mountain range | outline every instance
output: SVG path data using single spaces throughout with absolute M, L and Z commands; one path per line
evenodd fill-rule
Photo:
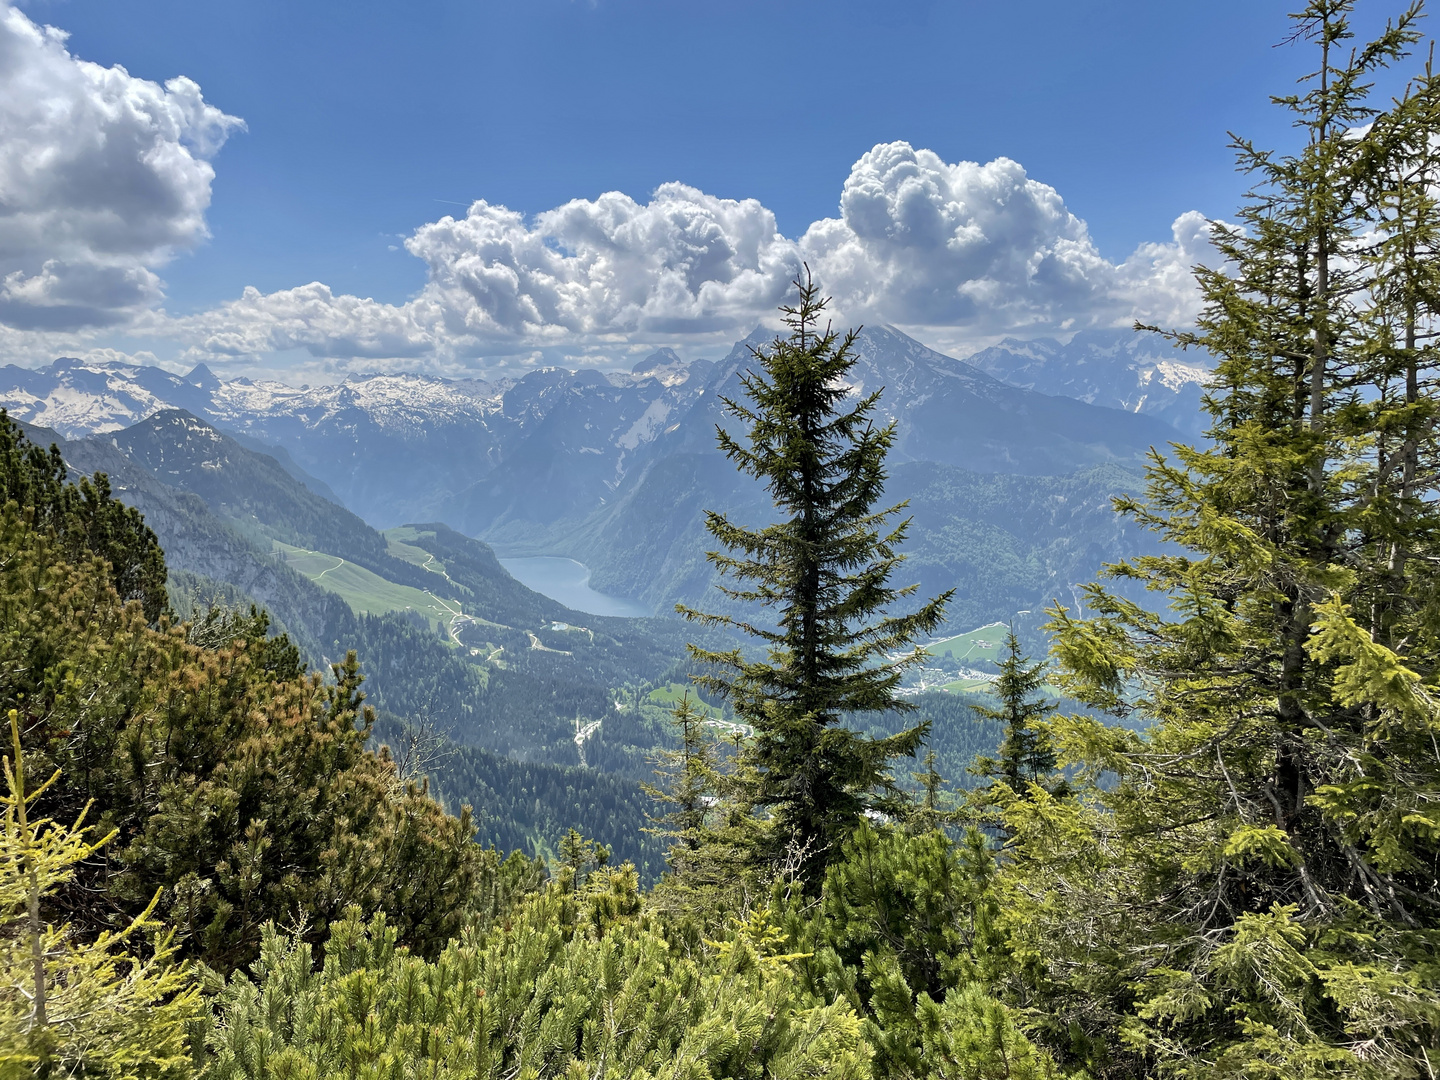
M 313 387 L 219 378 L 202 365 L 183 376 L 139 365 L 58 360 L 43 370 L 0 369 L 0 404 L 14 417 L 71 438 L 116 433 L 164 410 L 184 410 L 250 451 L 261 451 L 307 492 L 343 506 L 372 528 L 439 520 L 508 554 L 559 554 L 585 562 L 596 587 L 642 601 L 658 612 L 703 597 L 712 579 L 703 560 L 705 508 L 762 516 L 768 505 L 715 450 L 714 427 L 729 423 L 721 399 L 739 394 L 739 376 L 771 336 L 759 330 L 717 362 L 684 359 L 661 349 L 625 373 L 545 368 L 513 381 L 450 380 L 414 374 L 354 376 L 337 385 Z M 913 533 L 912 555 L 938 577 L 975 583 L 962 591 L 957 620 L 992 618 L 1054 598 L 1094 571 L 1100 550 L 1113 558 L 1143 544 L 1108 514 L 1108 496 L 1134 486 L 1136 470 L 1152 446 L 1163 448 L 1188 426 L 1204 368 L 1163 357 L 1156 343 L 1137 335 L 1078 333 L 1071 342 L 1007 342 L 962 361 L 943 355 L 888 326 L 861 331 L 851 378 L 856 395 L 882 387 L 881 414 L 897 424 L 891 488 L 936 525 Z M 163 447 L 137 431 L 125 446 L 164 474 Z M 968 553 L 943 539 L 979 530 L 989 539 Z M 937 490 L 947 491 L 950 507 L 926 501 Z M 195 476 L 196 491 L 219 477 Z
M 1065 396 L 1089 403 L 1155 417 L 1173 426 L 1187 439 L 1203 434 L 1206 417 L 1201 408 L 1202 391 L 1212 372 L 1208 358 L 1202 353 L 1179 351 L 1157 335 L 1125 329 L 1080 331 L 1064 344 L 1056 339 L 1017 340 L 1008 338 L 967 358 L 970 364 L 1013 385 L 1051 395 Z
M 512 381 L 449 380 L 414 374 L 355 376 L 338 385 L 311 387 L 217 377 L 202 365 L 182 376 L 153 367 L 61 359 L 40 370 L 0 370 L 0 403 L 35 442 L 58 445 L 73 475 L 106 473 L 117 495 L 143 512 L 166 553 L 174 609 L 183 618 L 212 604 L 264 607 L 320 669 L 356 648 L 385 732 L 401 732 L 401 720 L 435 725 L 459 755 L 435 776 L 456 801 L 511 807 L 482 820 L 494 843 L 553 846 L 583 804 L 608 838 L 636 837 L 653 750 L 665 741 L 664 713 L 686 679 L 685 644 L 698 629 L 669 618 L 606 619 L 570 609 L 519 584 L 495 555 L 566 555 L 587 565 L 593 586 L 666 615 L 677 601 L 715 608 L 705 510 L 758 525 L 772 512 L 764 493 L 736 471 L 715 446 L 715 428 L 735 423 L 723 406 L 770 337 L 759 330 L 714 363 L 660 350 L 625 372 L 538 370 Z M 879 421 L 897 426 L 886 497 L 907 501 L 912 523 L 904 572 L 927 596 L 954 587 L 949 623 L 955 631 L 1007 620 L 1033 641 L 1049 602 L 1074 603 L 1074 590 L 1108 560 L 1156 549 L 1155 540 L 1112 513 L 1112 496 L 1136 489 L 1145 455 L 1177 439 L 1202 375 L 1169 378 L 1154 355 L 1123 339 L 1081 335 L 1069 342 L 1004 343 L 965 362 L 943 355 L 887 326 L 861 332 L 849 381 L 855 396 L 881 389 Z M 953 776 L 995 735 L 971 719 L 962 699 L 916 698 L 935 725 L 932 743 Z M 657 856 L 638 847 L 623 854 L 647 865 Z

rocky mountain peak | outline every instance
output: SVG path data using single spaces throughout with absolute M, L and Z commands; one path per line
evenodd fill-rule
M 203 363 L 199 363 L 184 377 L 185 381 L 204 390 L 211 391 L 217 390 L 221 385 L 221 380 Z
M 684 366 L 685 362 L 672 348 L 662 347 L 635 364 L 631 369 L 632 374 L 644 374 L 660 368 Z
M 1121 328 L 1079 331 L 1067 343 L 1052 339 L 1025 341 L 1007 339 L 968 358 L 973 366 L 1013 386 L 1159 418 L 1175 426 L 1183 435 L 1199 435 L 1206 419 L 1198 404 L 1213 367 L 1210 358 L 1201 352 L 1179 350 L 1158 335 Z

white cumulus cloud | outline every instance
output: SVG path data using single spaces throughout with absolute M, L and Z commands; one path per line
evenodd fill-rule
M 605 335 L 705 333 L 753 320 L 755 312 L 773 307 L 800 265 L 797 247 L 778 232 L 774 215 L 756 200 L 722 200 L 681 183 L 667 183 L 643 204 L 615 191 L 593 200 L 577 199 L 526 222 L 521 214 L 480 200 L 463 219 L 446 218 L 418 229 L 405 246 L 429 266 L 429 283 L 423 297 L 444 312 L 446 327 L 463 334 L 534 341 Z
M 428 355 L 451 370 L 455 359 L 548 350 L 534 359 L 605 345 L 623 347 L 631 342 L 731 335 L 775 309 L 801 266 L 798 244 L 780 235 L 773 214 L 757 201 L 720 199 L 680 183 L 663 184 L 645 204 L 617 192 L 568 203 L 527 220 L 519 212 L 478 200 L 461 219 L 448 216 L 419 228 L 406 242 L 407 251 L 427 262 L 428 283 L 414 300 L 399 306 L 334 293 L 320 282 L 267 294 L 248 288 L 239 300 L 194 316 L 155 322 L 155 330 L 189 342 L 192 357 L 242 357 L 302 347 L 318 357 L 409 360 Z
M 820 220 L 793 241 L 779 233 L 773 213 L 755 200 L 725 200 L 680 183 L 664 184 L 644 203 L 616 191 L 527 217 L 513 210 L 478 200 L 462 218 L 447 217 L 420 227 L 406 242 L 407 250 L 427 263 L 428 284 L 403 306 L 334 294 L 320 282 L 264 295 L 250 288 L 239 301 L 168 325 L 198 357 L 249 357 L 299 347 L 321 358 L 411 361 L 423 357 L 450 371 L 478 358 L 512 357 L 531 349 L 533 361 L 642 343 L 713 343 L 742 335 L 774 314 L 804 262 L 808 263 L 844 320 L 895 323 L 942 345 L 962 348 L 1003 334 L 1056 332 L 1142 320 L 1181 325 L 1193 319 L 1198 300 L 1190 268 L 1210 256 L 1208 221 L 1195 211 L 1176 219 L 1170 240 L 1144 244 L 1122 263 L 1108 261 L 1055 189 L 1030 178 L 1014 160 L 948 164 L 932 152 L 902 142 L 878 145 L 856 162 L 840 193 L 840 217 Z
M 157 318 L 141 322 L 143 327 L 156 334 L 177 337 L 189 343 L 193 355 L 222 358 L 253 356 L 299 348 L 323 357 L 401 359 L 421 357 L 436 352 L 441 339 L 432 305 L 417 301 L 400 307 L 344 294 L 336 296 L 324 283 L 316 282 L 267 294 L 248 286 L 239 299 L 199 314 L 176 319 Z
M 154 270 L 206 236 L 205 218 L 214 172 L 209 160 L 241 121 L 204 102 L 199 86 L 187 78 L 173 78 L 163 85 L 133 77 L 119 66 L 108 68 L 75 58 L 66 50 L 64 32 L 37 25 L 15 7 L 0 0 L 0 321 L 15 331 L 61 331 L 126 323 L 162 298 L 162 283 Z
M 1119 266 L 1102 257 L 1082 220 L 1072 214 L 1055 188 L 1030 178 L 1019 163 L 1003 157 L 982 165 L 974 162 L 946 163 L 934 152 L 898 142 L 875 146 L 855 163 L 840 195 L 840 217 L 816 221 L 801 238 L 801 247 L 818 277 L 847 315 L 978 338 L 1003 333 L 1063 330 L 1143 319 L 1185 321 L 1194 316 L 1196 297 L 1190 268 L 1206 254 L 1208 226 L 1202 215 L 1191 212 L 1176 221 L 1171 242 L 1146 244 Z
M 1008 334 L 1049 333 L 1142 320 L 1181 325 L 1193 319 L 1198 301 L 1190 267 L 1211 257 L 1206 219 L 1194 212 L 1176 219 L 1170 238 L 1143 245 L 1121 263 L 1107 260 L 1055 189 L 1030 177 L 1014 160 L 948 163 L 935 153 L 903 142 L 879 144 L 856 161 L 840 190 L 838 216 L 817 221 L 797 238 L 783 236 L 772 212 L 755 199 L 723 199 L 682 183 L 664 183 L 644 201 L 613 191 L 530 216 L 486 201 L 417 228 L 404 247 L 428 267 L 427 283 L 411 301 L 397 305 L 334 292 L 320 281 L 266 294 L 250 287 L 232 302 L 181 319 L 166 315 L 158 269 L 205 238 L 215 153 L 241 122 L 206 102 L 194 81 L 178 77 L 162 85 L 71 56 L 62 31 L 36 24 L 5 0 L 0 0 L 0 358 L 112 347 L 120 334 L 143 342 L 176 341 L 187 359 L 253 360 L 301 348 L 319 361 L 447 370 L 513 368 L 535 362 L 604 363 L 627 350 L 661 344 L 715 347 L 770 319 L 805 262 L 834 300 L 837 320 L 893 323 L 935 344 L 960 349 Z

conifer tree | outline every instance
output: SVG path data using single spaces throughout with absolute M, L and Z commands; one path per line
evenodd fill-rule
M 930 749 L 923 760 L 924 770 L 911 772 L 911 778 L 920 786 L 915 801 L 905 812 L 905 830 L 913 834 L 923 834 L 957 822 L 961 813 L 955 806 L 955 797 L 945 790 L 945 779 L 936 767 L 936 753 Z
M 574 893 L 579 891 L 591 872 L 607 866 L 610 858 L 610 850 L 604 845 L 588 839 L 572 827 L 560 841 L 556 871 L 553 876 L 562 889 Z
M 1241 166 L 1258 180 L 1236 227 L 1216 227 L 1213 239 L 1226 264 L 1197 271 L 1206 304 L 1195 331 L 1171 337 L 1218 360 L 1207 400 L 1211 444 L 1153 458 L 1146 497 L 1118 499 L 1119 508 L 1175 545 L 1171 552 L 1112 566 L 1108 573 L 1170 597 L 1168 618 L 1095 585 L 1084 600 L 1092 618 L 1054 611 L 1061 688 L 1088 705 L 1149 724 L 1108 727 L 1082 716 L 1054 720 L 1068 757 L 1119 778 L 1084 804 L 1013 806 L 1016 953 L 1050 958 L 1047 1008 L 1062 1039 L 1092 1048 L 1116 1028 L 1108 1069 L 1193 1076 L 1430 1075 L 1440 1024 L 1433 988 L 1440 937 L 1440 764 L 1434 686 L 1440 667 L 1432 563 L 1437 552 L 1436 493 L 1434 404 L 1421 391 L 1434 362 L 1432 208 L 1415 187 L 1429 173 L 1434 131 L 1433 84 L 1422 79 L 1407 103 L 1378 116 L 1368 97 L 1373 77 L 1415 42 L 1418 7 L 1408 8 L 1373 41 L 1351 48 L 1350 0 L 1312 0 L 1295 18 L 1294 40 L 1316 48 L 1319 64 L 1279 106 L 1291 114 L 1302 145 L 1283 154 L 1235 140 Z M 1065 898 L 1049 911 L 1034 897 Z
M 749 813 L 745 801 L 752 770 L 738 761 L 743 734 L 738 728 L 723 742 L 705 732 L 705 718 L 687 694 L 672 714 L 671 724 L 680 746 L 656 752 L 658 785 L 644 785 L 646 792 L 666 809 L 646 831 L 670 842 L 665 858 L 670 871 L 651 894 L 651 905 L 684 921 L 696 919 L 704 926 L 717 926 L 746 906 L 756 884 L 749 856 L 759 842 L 760 825 Z
M 996 707 L 977 704 L 971 707 L 982 717 L 1002 723 L 1006 728 L 996 758 L 979 757 L 971 769 L 975 774 L 1006 784 L 1016 795 L 1027 797 L 1031 783 L 1058 790 L 1053 778 L 1058 758 L 1043 720 L 1056 707 L 1041 695 L 1049 666 L 1042 661 L 1031 665 L 1029 657 L 1021 654 L 1018 638 L 1011 627 L 1005 642 L 1006 655 L 999 665 L 1001 670 L 990 691 L 999 703 Z
M 170 609 L 165 588 L 167 573 L 159 542 L 138 511 L 113 497 L 107 476 L 101 472 L 72 484 L 66 481 L 70 471 L 56 445 L 45 450 L 29 441 L 4 410 L 0 410 L 0 506 L 12 500 L 34 528 L 54 538 L 72 563 L 92 554 L 107 561 L 113 585 L 123 600 L 140 600 L 147 621 L 154 623 Z
M 875 510 L 886 480 L 884 462 L 895 428 L 873 424 L 879 390 L 847 404 L 856 330 L 842 337 L 820 322 L 826 303 L 807 271 L 794 305 L 781 307 L 791 334 L 752 354 L 760 367 L 739 376 L 749 404 L 722 398 L 729 413 L 749 426 L 744 444 L 717 427 L 719 446 L 740 470 L 763 482 L 783 520 L 759 529 L 746 529 L 717 512 L 707 512 L 707 528 L 724 549 L 706 556 L 734 584 L 719 586 L 726 598 L 760 605 L 773 623 L 679 608 L 690 619 L 742 631 L 765 645 L 765 659 L 747 659 L 740 649 L 720 652 L 691 646 L 692 655 L 713 667 L 699 682 L 732 702 L 737 718 L 755 730 L 742 762 L 750 777 L 744 797 L 749 807 L 772 815 L 771 841 L 757 858 L 774 866 L 788 848 L 803 880 L 817 885 L 829 860 L 881 793 L 893 790 L 889 762 L 915 753 L 927 734 L 923 724 L 886 738 L 868 738 L 845 725 L 850 717 L 908 711 L 914 706 L 896 694 L 903 670 L 924 655 L 908 646 L 940 623 L 950 591 L 907 614 L 881 614 L 915 591 L 887 584 L 903 557 L 897 553 L 910 521 L 892 522 L 905 504 Z
M 672 841 L 666 860 L 674 872 L 684 873 L 693 854 L 704 844 L 707 814 L 716 796 L 719 769 L 714 742 L 704 731 L 704 714 L 692 705 L 688 691 L 671 714 L 671 726 L 680 743 L 675 749 L 660 749 L 654 756 L 661 785 L 642 784 L 648 795 L 669 809 L 646 831 Z

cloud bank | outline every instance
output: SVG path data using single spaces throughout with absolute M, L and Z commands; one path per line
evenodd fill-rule
M 1171 242 L 1144 245 L 1122 264 L 1112 264 L 1100 255 L 1083 221 L 1070 212 L 1056 189 L 1030 178 L 1020 164 L 1004 157 L 983 165 L 972 162 L 946 163 L 936 153 L 899 142 L 877 145 L 856 162 L 840 193 L 840 217 L 815 222 L 800 241 L 801 250 L 847 314 L 910 326 L 953 329 L 980 336 L 1014 332 L 1064 330 L 1145 319 L 1177 322 L 1193 318 L 1196 296 L 1190 268 L 1207 255 L 1209 226 L 1202 214 L 1191 212 L 1175 220 Z
M 240 121 L 205 102 L 198 85 L 183 77 L 161 85 L 131 76 L 121 67 L 106 68 L 74 58 L 66 49 L 63 32 L 38 26 L 12 6 L 0 3 L 0 322 L 13 329 L 61 331 L 128 324 L 162 299 L 163 284 L 154 270 L 207 236 L 205 221 L 214 173 L 210 160 Z
M 1143 245 L 1121 263 L 1107 260 L 1057 190 L 1030 177 L 1016 161 L 954 162 L 901 141 L 877 145 L 855 163 L 839 192 L 838 216 L 817 221 L 797 238 L 783 236 L 771 211 L 754 199 L 723 199 L 682 183 L 664 183 L 644 202 L 614 191 L 530 216 L 480 199 L 464 215 L 422 224 L 404 244 L 427 268 L 427 283 L 412 300 L 399 306 L 335 292 L 319 281 L 267 294 L 251 288 L 230 303 L 181 319 L 165 314 L 158 268 L 205 239 L 215 153 L 242 122 L 206 102 L 194 81 L 176 77 L 163 86 L 73 57 L 60 30 L 39 26 L 0 0 L 0 351 L 41 362 L 62 349 L 83 352 L 124 334 L 174 342 L 185 359 L 249 362 L 295 348 L 337 365 L 488 371 L 559 357 L 582 363 L 655 344 L 713 347 L 771 318 L 804 263 L 833 298 L 837 320 L 893 323 L 945 348 L 980 344 L 1002 335 L 1051 333 L 1144 320 L 1181 325 L 1194 318 L 1198 299 L 1189 267 L 1210 257 L 1207 221 L 1194 211 L 1177 217 L 1169 239 Z
M 591 351 L 636 344 L 729 342 L 772 316 L 806 263 L 833 299 L 838 319 L 898 324 L 942 345 L 964 346 L 1006 334 L 1051 333 L 1144 320 L 1183 325 L 1194 317 L 1198 298 L 1190 268 L 1210 255 L 1207 219 L 1192 211 L 1177 218 L 1168 241 L 1145 244 L 1120 264 L 1107 261 L 1056 190 L 1030 178 L 1016 161 L 946 163 L 935 153 L 898 142 L 877 146 L 856 162 L 840 193 L 840 216 L 816 222 L 797 240 L 780 234 L 773 213 L 755 200 L 726 200 L 676 182 L 662 185 L 645 204 L 615 191 L 526 218 L 513 210 L 478 200 L 463 218 L 446 217 L 415 230 L 405 248 L 428 265 L 428 284 L 403 306 L 336 294 L 319 282 L 266 295 L 250 288 L 237 302 L 168 325 L 197 358 L 247 357 L 298 347 L 324 358 L 412 361 L 428 357 L 472 368 L 476 359 Z

